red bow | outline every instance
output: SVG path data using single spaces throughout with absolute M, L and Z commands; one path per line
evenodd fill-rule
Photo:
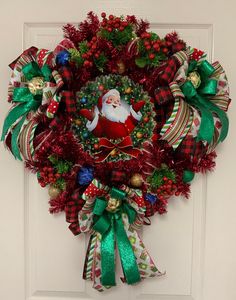
M 106 138 L 101 138 L 99 142 L 99 147 L 101 150 L 100 154 L 99 152 L 96 158 L 96 162 L 101 162 L 105 160 L 109 155 L 116 155 L 116 150 L 118 150 L 124 153 L 136 158 L 139 155 L 140 151 L 139 149 L 133 148 L 133 145 L 132 140 L 130 136 L 127 136 L 120 142 L 116 144 L 112 143 L 111 141 Z

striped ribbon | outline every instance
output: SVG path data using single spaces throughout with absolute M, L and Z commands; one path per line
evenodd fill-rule
M 187 134 L 191 127 L 193 119 L 193 115 L 190 107 L 184 100 L 180 98 L 176 98 L 172 113 L 171 115 L 164 125 L 160 133 L 161 137 L 162 140 L 166 140 L 170 146 L 171 145 L 175 150 L 177 148 Z

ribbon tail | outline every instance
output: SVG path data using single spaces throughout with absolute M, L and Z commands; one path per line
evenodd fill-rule
M 144 245 L 136 230 L 135 230 L 130 227 L 126 228 L 127 235 L 129 239 L 133 249 L 136 257 L 137 257 L 137 261 L 139 269 L 139 272 L 142 279 L 154 277 L 164 275 L 165 273 L 160 272 L 156 266 L 153 260 Z
M 102 235 L 101 246 L 101 271 L 102 269 L 101 281 L 102 285 L 107 286 L 114 286 L 116 285 L 115 278 L 115 250 L 114 229 L 114 221 L 112 217 L 111 222 L 111 224 L 110 228 L 107 232 Z
M 219 118 L 222 126 L 220 135 L 219 140 L 221 142 L 223 142 L 226 137 L 228 133 L 229 125 L 229 121 L 227 116 L 225 112 L 213 103 L 209 101 L 207 105 L 208 105 L 210 110 L 218 115 Z
M 133 284 L 139 282 L 141 279 L 138 267 L 134 253 L 130 242 L 125 231 L 123 222 L 121 217 L 117 219 L 116 220 L 115 225 L 115 229 L 118 248 L 121 262 L 124 275 L 127 283 L 129 284 Z
M 17 125 L 14 129 L 12 133 L 11 142 L 11 149 L 14 156 L 16 158 L 20 160 L 22 160 L 19 148 L 18 143 L 19 134 L 24 123 L 26 119 L 26 115 L 24 116 L 23 116 L 19 123 Z
M 19 104 L 10 111 L 7 116 L 4 122 L 2 134 L 1 139 L 1 141 L 4 141 L 7 134 L 9 130 L 16 121 L 23 115 L 29 111 L 29 109 L 27 106 L 20 104 Z
M 212 113 L 206 106 L 205 104 L 205 100 L 201 97 L 198 94 L 193 101 L 193 103 L 200 112 L 201 114 L 201 121 L 199 131 L 197 138 L 198 141 L 206 141 L 210 144 L 213 138 L 214 134 L 214 121 Z

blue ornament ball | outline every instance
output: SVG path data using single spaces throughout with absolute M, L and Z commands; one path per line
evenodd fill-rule
M 68 63 L 70 55 L 68 51 L 66 50 L 62 50 L 64 51 L 59 52 L 56 57 L 56 62 L 61 65 L 66 65 Z
M 84 97 L 80 100 L 81 104 L 86 104 L 87 103 L 87 99 Z
M 88 132 L 83 132 L 82 136 L 83 134 L 83 138 L 86 138 L 84 139 L 88 138 Z
M 149 193 L 147 193 L 145 197 L 146 200 L 152 204 L 154 204 L 157 200 L 157 196 Z
M 93 172 L 93 168 L 89 167 L 82 167 L 78 173 L 77 174 L 77 182 L 78 184 L 83 186 L 84 185 L 88 185 L 93 180 L 94 176 Z

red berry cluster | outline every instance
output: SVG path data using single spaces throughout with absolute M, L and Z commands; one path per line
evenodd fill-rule
M 158 52 L 161 52 L 165 54 L 168 52 L 167 44 L 168 42 L 159 39 L 157 40 L 151 40 L 151 34 L 147 32 L 145 32 L 141 34 L 141 38 L 145 48 L 149 54 L 149 59 L 153 60 Z
M 158 187 L 157 192 L 157 196 L 161 201 L 165 201 L 166 198 L 168 198 L 173 195 L 179 192 L 175 192 L 177 187 L 174 181 L 166 177 L 163 177 L 163 179 L 164 183 L 160 186 Z
M 97 42 L 97 38 L 95 35 L 91 40 L 91 41 L 87 43 L 87 45 L 89 49 L 87 52 L 82 54 L 82 58 L 85 59 L 84 63 L 83 63 L 85 67 L 92 67 L 93 65 L 93 60 L 94 58 L 97 59 L 100 57 L 101 53 L 101 52 L 98 48 Z
M 108 19 L 107 17 L 106 19 L 106 14 L 104 11 L 101 15 L 101 16 L 103 19 L 101 23 L 101 27 L 109 32 L 111 32 L 115 30 L 120 31 L 124 31 L 124 29 L 130 24 L 127 21 L 123 20 L 119 17 L 115 17 L 114 15 L 109 15 Z
M 204 52 L 195 48 L 194 49 L 194 50 L 191 56 L 190 55 L 190 59 L 197 61 L 201 58 L 204 53 Z
M 55 171 L 53 167 L 47 166 L 46 166 L 42 168 L 42 169 L 39 173 L 39 178 L 38 180 L 41 186 L 44 187 L 48 184 L 53 183 L 55 183 L 61 176 L 61 174 L 53 172 Z

